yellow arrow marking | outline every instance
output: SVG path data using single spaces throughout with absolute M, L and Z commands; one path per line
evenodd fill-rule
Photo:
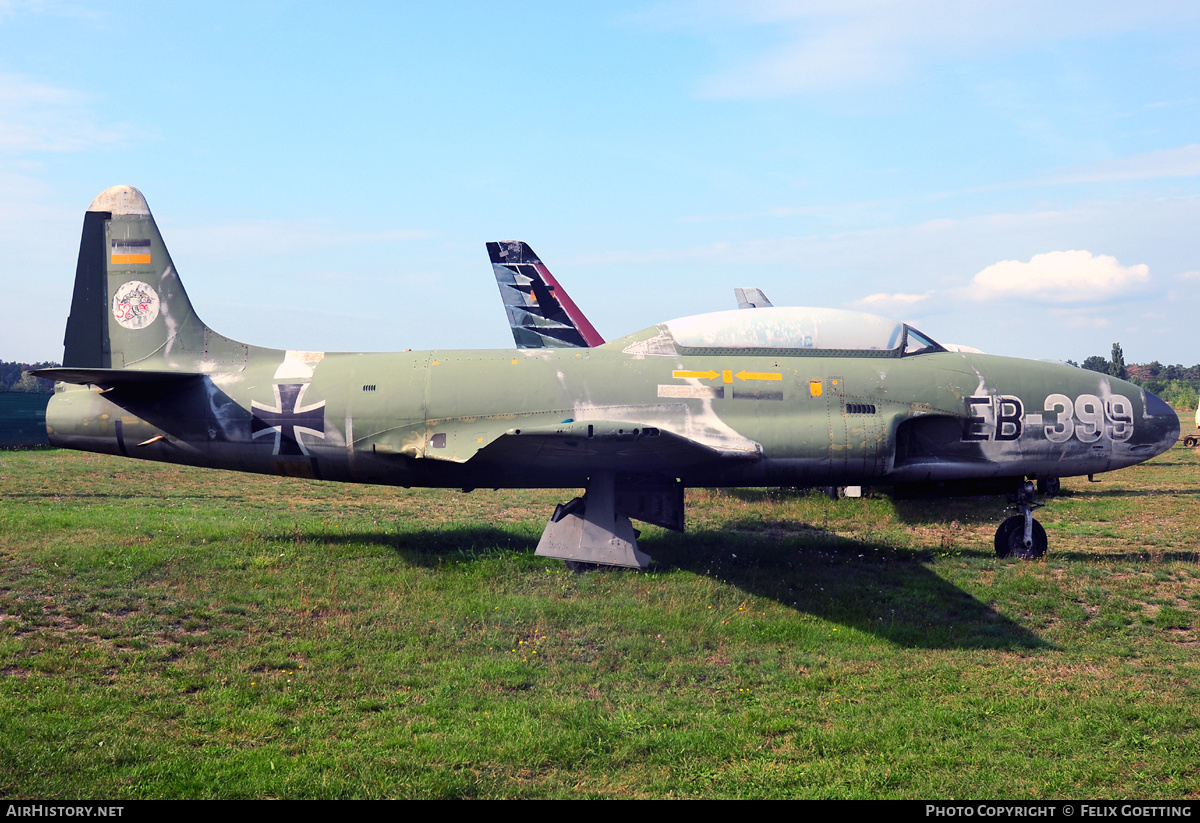
M 782 373 L 774 373 L 752 372 L 741 371 L 736 376 L 743 381 L 754 380 L 782 381 Z
M 710 370 L 706 371 L 693 371 L 675 370 L 672 377 L 679 378 L 687 378 L 714 379 L 719 376 L 718 372 Z

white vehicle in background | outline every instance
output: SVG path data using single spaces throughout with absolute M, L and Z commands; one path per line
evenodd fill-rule
M 1188 447 L 1194 447 L 1200 444 L 1200 434 L 1195 435 L 1189 435 L 1184 438 L 1184 445 Z M 1200 429 L 1200 404 L 1198 404 L 1196 415 L 1196 423 L 1197 429 Z

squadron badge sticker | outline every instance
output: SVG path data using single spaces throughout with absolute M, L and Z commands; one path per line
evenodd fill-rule
M 154 321 L 159 312 L 159 299 L 155 290 L 149 285 L 141 281 L 133 280 L 125 283 L 118 288 L 113 298 L 112 309 L 114 317 L 122 327 L 132 330 L 142 329 Z

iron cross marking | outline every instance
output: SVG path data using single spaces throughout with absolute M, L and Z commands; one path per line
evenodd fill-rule
M 274 389 L 276 404 L 273 408 L 252 400 L 251 434 L 254 439 L 274 432 L 275 442 L 273 454 L 300 456 L 309 454 L 301 438 L 301 434 L 324 438 L 324 417 L 325 401 L 306 406 L 301 406 L 302 397 L 309 384 L 275 384 Z

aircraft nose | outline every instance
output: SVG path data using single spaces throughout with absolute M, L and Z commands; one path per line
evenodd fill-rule
M 1161 454 L 1174 446 L 1178 439 L 1180 432 L 1180 425 L 1179 418 L 1171 407 L 1164 401 L 1153 393 L 1145 391 L 1145 406 L 1150 430 L 1151 440 L 1154 446 L 1154 455 Z

